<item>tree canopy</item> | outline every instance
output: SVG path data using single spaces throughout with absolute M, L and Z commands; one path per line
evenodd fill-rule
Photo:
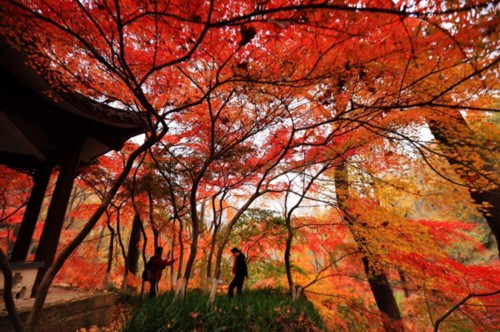
M 4 40 L 28 55 L 30 65 L 52 86 L 54 99 L 67 94 L 83 95 L 97 102 L 147 116 L 144 139 L 126 145 L 120 154 L 104 156 L 81 172 L 79 185 L 94 198 L 77 205 L 79 224 L 44 279 L 43 288 L 48 287 L 65 261 L 88 235 L 108 230 L 121 241 L 121 222 L 124 218 L 128 235 L 137 226 L 130 249 L 141 245 L 143 257 L 151 244 L 147 235 L 153 234 L 155 244 L 168 242 L 172 256 L 180 255 L 177 277 L 171 269 L 170 284 L 183 296 L 189 287 L 212 287 L 212 295 L 224 273 L 224 253 L 229 243 L 245 247 L 261 283 L 286 286 L 294 296 L 309 292 L 331 318 L 330 325 L 348 330 L 350 324 L 370 322 L 356 308 L 371 308 L 383 327 L 418 329 L 425 325 L 424 320 L 407 318 L 425 315 L 436 330 L 448 315 L 445 310 L 461 300 L 476 299 L 493 327 L 492 300 L 498 292 L 498 254 L 491 244 L 500 240 L 499 137 L 499 6 L 498 1 L 261 1 L 247 0 L 225 1 L 118 1 L 0 0 L 0 32 Z M 41 291 L 26 327 L 33 328 L 45 297 Z M 460 312 L 476 326 L 482 314 L 471 308 Z M 17 213 L 11 202 L 4 202 L 2 215 Z M 127 280 L 131 264 L 124 263 L 125 285 L 136 282 Z M 128 254 L 121 242 L 124 262 L 138 255 Z M 355 300 L 353 291 L 374 296 Z M 473 255 L 458 255 L 463 245 Z M 398 312 L 402 303 L 412 308 Z M 20 193 L 17 205 L 27 198 Z

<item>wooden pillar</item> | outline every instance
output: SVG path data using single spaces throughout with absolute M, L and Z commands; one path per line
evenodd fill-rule
M 80 142 L 67 152 L 68 156 L 66 161 L 62 163 L 55 188 L 52 196 L 45 223 L 40 239 L 38 247 L 36 252 L 35 261 L 43 261 L 44 265 L 38 272 L 32 292 L 31 297 L 35 297 L 43 277 L 48 269 L 53 263 L 55 257 L 64 220 L 75 177 L 78 171 L 82 142 Z
M 26 260 L 35 228 L 49 181 L 52 169 L 46 166 L 39 166 L 35 171 L 33 178 L 34 183 L 18 234 L 10 260 L 11 261 L 22 261 Z

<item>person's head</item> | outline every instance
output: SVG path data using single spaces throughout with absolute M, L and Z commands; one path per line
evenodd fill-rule
M 156 247 L 155 250 L 155 255 L 161 255 L 163 251 L 163 248 L 161 247 Z
M 240 252 L 241 251 L 237 248 L 235 247 L 231 249 L 231 251 L 233 255 L 233 256 L 237 256 Z

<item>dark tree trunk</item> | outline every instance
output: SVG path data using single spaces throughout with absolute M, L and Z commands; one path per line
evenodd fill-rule
M 495 174 L 499 173 L 497 157 L 494 151 L 488 151 L 470 128 L 459 111 L 454 111 L 448 117 L 445 123 L 435 120 L 429 120 L 428 124 L 434 137 L 441 143 L 444 153 L 448 161 L 451 165 L 458 166 L 457 173 L 464 182 L 471 186 L 471 196 L 478 205 L 478 209 L 486 220 L 496 240 L 499 257 L 500 257 L 500 186 L 495 186 L 489 188 L 482 185 L 477 185 L 478 179 L 482 175 L 470 176 L 469 167 L 474 167 L 475 158 L 480 159 L 482 166 L 479 172 L 491 172 Z M 481 204 L 487 201 L 489 208 Z
M 208 289 L 210 284 L 210 280 L 212 277 L 212 271 L 213 259 L 216 247 L 218 230 L 219 230 L 219 224 L 214 223 L 214 228 L 211 241 L 209 253 L 207 260 L 207 267 L 205 285 L 205 289 L 207 290 Z
M 179 245 L 179 257 L 178 261 L 179 261 L 178 269 L 177 280 L 180 280 L 182 277 L 183 262 L 184 256 L 184 241 L 183 237 L 184 227 L 182 218 L 178 218 L 179 224 L 179 229 L 178 233 Z
M 141 233 L 141 222 L 140 215 L 136 213 L 134 216 L 132 228 L 130 236 L 128 251 L 128 269 L 134 276 L 137 272 L 138 267 L 139 251 L 139 247 L 138 247 L 140 239 Z
M 159 241 L 159 235 L 160 237 L 159 231 L 155 228 L 156 227 L 152 224 L 153 240 L 154 244 L 154 248 L 156 248 L 160 246 Z
M 3 289 L 3 300 L 13 327 L 14 331 L 19 332 L 23 332 L 24 330 L 23 324 L 20 318 L 16 309 L 16 305 L 12 295 L 13 278 L 11 269 L 6 256 L 2 249 L 0 249 L 0 269 L 3 274 L 4 278 L 4 284 L 2 285 Z
M 209 290 L 211 285 L 211 280 L 213 276 L 213 260 L 215 253 L 217 242 L 217 237 L 219 233 L 221 223 L 223 207 L 223 201 L 226 194 L 225 194 L 218 200 L 219 206 L 216 205 L 216 196 L 212 197 L 212 204 L 213 226 L 213 230 L 209 254 L 207 260 L 207 267 L 205 285 L 205 290 Z
M 387 331 L 401 331 L 403 330 L 401 322 L 402 318 L 393 293 L 386 275 L 383 271 L 377 271 L 371 266 L 370 261 L 365 255 L 362 259 L 364 267 L 372 293 L 373 293 L 375 300 L 380 311 L 384 313 L 382 316 L 384 326 Z
M 291 254 L 291 247 L 294 235 L 293 230 L 291 226 L 290 218 L 286 218 L 287 236 L 286 241 L 286 245 L 284 255 L 284 261 L 287 279 L 288 284 L 289 288 L 289 294 L 293 294 L 294 285 L 292 277 L 291 266 L 290 256 Z
M 114 250 L 113 251 L 114 246 L 114 242 L 115 232 L 113 228 L 111 226 L 108 219 L 107 227 L 110 232 L 110 238 L 108 250 L 108 255 L 106 273 L 105 277 L 104 284 L 105 289 L 109 288 L 109 279 L 111 271 L 113 258 Z
M 121 234 L 121 230 L 120 219 L 121 219 L 120 214 L 121 213 L 120 209 L 117 209 L 117 226 L 116 234 L 118 242 L 119 245 L 124 259 L 125 266 L 122 284 L 121 290 L 126 290 L 128 286 L 128 254 L 126 251 Z
M 366 239 L 358 234 L 352 226 L 358 221 L 349 212 L 345 203 L 349 196 L 349 189 L 347 171 L 345 167 L 345 163 L 341 162 L 335 169 L 335 183 L 337 199 L 339 209 L 343 212 L 343 216 L 351 231 L 358 247 L 363 256 L 362 259 L 367 278 L 378 308 L 381 314 L 384 327 L 387 331 L 403 331 L 402 318 L 392 290 L 385 274 L 382 270 L 374 269 L 370 261 L 369 250 Z

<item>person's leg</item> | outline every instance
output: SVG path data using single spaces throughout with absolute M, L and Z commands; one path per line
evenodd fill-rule
M 150 282 L 150 297 L 153 298 L 157 296 L 157 291 L 158 283 L 156 282 Z
M 237 281 L 236 276 L 229 285 L 228 291 L 228 295 L 229 297 L 233 297 L 234 291 L 235 286 L 237 285 Z
M 236 284 L 237 290 L 237 292 L 238 296 L 242 296 L 242 292 L 244 281 L 244 277 L 239 277 Z

